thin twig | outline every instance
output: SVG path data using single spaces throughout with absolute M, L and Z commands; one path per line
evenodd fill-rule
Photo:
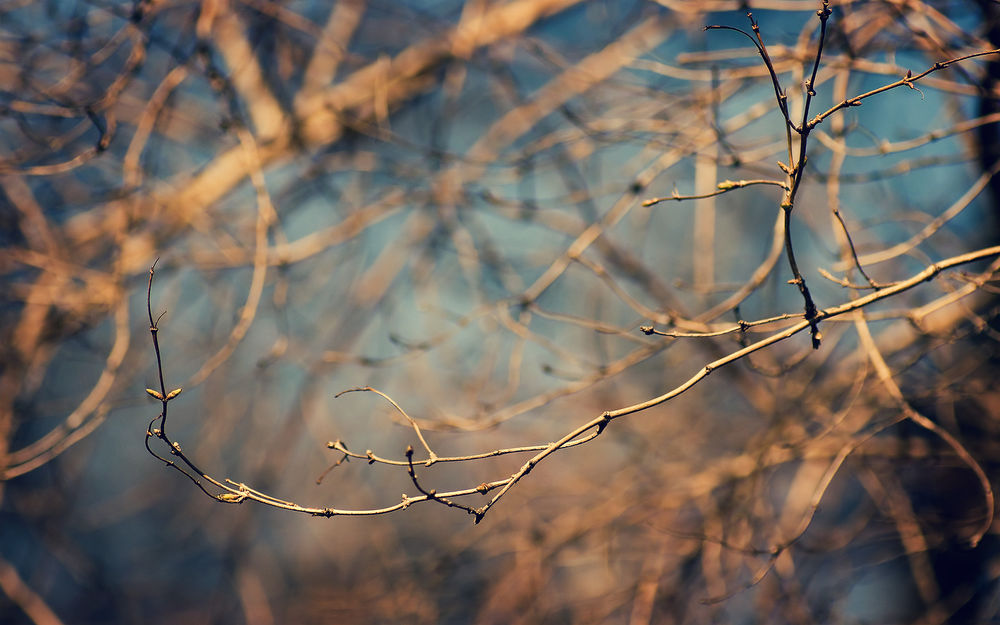
M 437 455 L 430 447 L 423 435 L 417 422 L 404 410 L 399 405 L 396 401 L 380 390 L 370 387 L 360 387 L 345 390 L 338 393 L 333 397 L 338 398 L 348 393 L 355 392 L 371 392 L 380 396 L 391 404 L 408 422 L 414 430 L 421 443 L 428 454 L 428 460 L 424 461 L 425 466 L 430 466 L 437 461 Z M 412 456 L 411 452 L 408 456 Z
M 932 66 L 918 75 L 913 75 L 909 70 L 906 76 L 896 81 L 856 96 L 846 99 L 813 118 L 808 124 L 809 129 L 815 127 L 832 114 L 844 108 L 860 106 L 864 100 L 880 93 L 906 85 L 912 89 L 916 89 L 912 84 L 933 73 L 960 62 L 974 58 L 996 54 L 1000 54 L 1000 48 L 992 50 L 979 52 L 936 63 Z
M 146 433 L 146 446 L 149 453 L 169 466 L 181 471 L 209 496 L 226 503 L 240 503 L 250 500 L 286 510 L 327 517 L 343 515 L 358 516 L 380 515 L 404 509 L 416 503 L 435 500 L 470 512 L 478 523 L 498 501 L 536 466 L 555 451 L 588 442 L 600 435 L 613 420 L 649 409 L 679 396 L 707 377 L 712 372 L 753 353 L 785 340 L 813 325 L 808 319 L 802 321 L 705 365 L 685 382 L 657 397 L 621 408 L 607 411 L 572 430 L 556 441 L 545 445 L 495 451 L 459 458 L 429 458 L 424 463 L 480 459 L 516 452 L 537 451 L 517 472 L 505 479 L 482 483 L 475 487 L 440 493 L 424 490 L 417 482 L 413 467 L 412 448 L 408 451 L 405 466 L 422 494 L 418 496 L 404 496 L 400 503 L 387 507 L 359 510 L 346 510 L 329 507 L 307 507 L 267 495 L 234 480 L 218 480 L 200 470 L 184 453 L 180 445 L 168 438 L 164 429 L 168 403 L 180 390 L 167 393 L 163 378 L 162 360 L 157 335 L 157 322 L 152 316 L 151 293 L 155 265 L 151 267 L 147 299 L 147 309 L 160 386 L 161 413 L 151 421 Z M 908 279 L 840 305 L 818 311 L 815 318 L 819 321 L 842 315 L 903 292 L 933 278 L 946 269 L 1000 255 L 1000 246 L 993 246 L 953 257 L 931 265 Z M 174 462 L 153 451 L 149 446 L 149 438 L 158 438 L 166 443 L 172 455 L 178 458 L 194 473 L 224 492 L 211 494 L 200 481 Z M 500 489 L 485 506 L 474 508 L 447 501 L 457 497 L 486 493 L 495 489 Z M 341 441 L 327 445 L 351 457 L 363 457 L 369 461 L 400 465 L 405 463 L 378 459 L 371 450 L 362 456 L 349 451 Z M 380 392 L 385 398 L 398 407 L 396 403 Z M 160 428 L 154 427 L 159 420 Z
M 786 182 L 775 180 L 757 179 L 759 180 L 743 180 L 735 181 L 727 180 L 717 184 L 717 190 L 709 193 L 693 195 L 679 195 L 676 190 L 668 197 L 658 197 L 649 199 L 642 202 L 642 206 L 647 207 L 652 206 L 665 201 L 679 201 L 703 199 L 715 197 L 736 189 L 757 185 L 773 185 L 787 190 Z

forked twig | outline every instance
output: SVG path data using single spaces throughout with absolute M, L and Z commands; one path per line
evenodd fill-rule
M 608 411 L 575 428 L 556 441 L 548 444 L 496 450 L 468 456 L 449 458 L 430 456 L 422 462 L 426 466 L 438 462 L 457 462 L 491 458 L 507 454 L 536 452 L 519 470 L 507 478 L 483 483 L 473 487 L 440 493 L 424 489 L 415 475 L 412 446 L 407 451 L 405 461 L 393 461 L 379 457 L 369 450 L 364 455 L 349 451 L 341 440 L 327 446 L 350 457 L 364 458 L 369 461 L 405 467 L 421 494 L 417 496 L 404 496 L 399 503 L 381 508 L 351 510 L 328 507 L 308 507 L 268 495 L 235 480 L 215 478 L 200 469 L 187 457 L 179 443 L 170 439 L 166 432 L 168 403 L 180 394 L 181 388 L 166 393 L 157 322 L 152 313 L 151 295 L 155 264 L 151 267 L 147 293 L 147 309 L 160 389 L 147 389 L 147 393 L 161 402 L 161 412 L 151 422 L 146 432 L 145 445 L 151 455 L 182 473 L 211 498 L 227 503 L 240 503 L 250 500 L 286 510 L 327 517 L 344 515 L 365 516 L 385 514 L 407 508 L 416 503 L 434 501 L 465 510 L 475 516 L 477 524 L 505 494 L 547 457 L 559 450 L 583 444 L 595 439 L 616 419 L 641 412 L 666 402 L 688 391 L 714 371 L 791 337 L 811 327 L 810 321 L 805 319 L 707 364 L 687 380 L 664 394 L 636 404 Z M 916 287 L 950 268 L 1000 255 L 1000 246 L 993 246 L 953 257 L 931 265 L 908 279 L 836 306 L 817 311 L 816 320 L 825 320 L 858 310 Z M 453 498 L 483 494 L 500 489 L 484 506 L 477 508 L 454 502 Z M 180 464 L 154 451 L 149 445 L 152 438 L 163 441 Z M 351 389 L 375 392 L 392 403 L 405 415 L 396 402 L 383 393 L 370 389 Z M 202 480 L 219 489 L 219 493 L 211 493 Z M 988 489 L 987 494 L 991 501 L 992 491 Z

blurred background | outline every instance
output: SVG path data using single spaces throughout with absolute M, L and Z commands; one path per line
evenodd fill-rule
M 378 394 L 338 392 L 369 385 L 391 396 L 416 422 L 439 457 L 550 443 L 604 412 L 661 396 L 711 362 L 801 321 L 804 306 L 785 255 L 780 186 L 759 183 L 701 200 L 724 181 L 785 180 L 788 140 L 769 73 L 750 36 L 749 6 L 796 125 L 851 97 L 959 57 L 1000 47 L 1000 6 L 991 1 L 877 0 L 832 2 L 811 108 L 803 98 L 820 38 L 819 1 L 346 0 L 323 2 L 263 0 L 3 0 L 0 17 L 0 623 L 67 623 L 1000 623 L 1000 555 L 992 488 L 1000 469 L 996 252 L 823 325 L 819 350 L 804 331 L 725 367 L 671 401 L 615 421 L 592 441 L 554 453 L 502 497 L 478 524 L 463 510 L 426 501 L 386 515 L 321 518 L 256 503 L 223 504 L 148 453 L 142 439 L 161 407 L 143 389 L 160 387 L 147 314 L 149 279 L 167 389 L 185 389 L 171 402 L 166 431 L 200 471 L 305 507 L 372 511 L 419 494 L 404 466 L 347 459 L 327 442 L 397 462 L 427 453 L 405 418 Z M 811 134 L 790 231 L 799 267 L 820 309 L 838 305 L 998 242 L 1000 57 L 980 55 L 826 116 Z M 444 492 L 507 478 L 531 456 L 516 453 L 416 468 L 422 488 Z M 484 506 L 495 491 L 454 498 L 466 506 Z M 150 449 L 170 458 L 165 442 L 150 438 Z

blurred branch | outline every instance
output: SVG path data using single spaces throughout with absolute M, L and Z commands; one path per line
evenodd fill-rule
M 22 610 L 35 625 L 61 625 L 62 622 L 41 597 L 28 586 L 9 562 L 0 558 L 0 588 L 7 597 Z

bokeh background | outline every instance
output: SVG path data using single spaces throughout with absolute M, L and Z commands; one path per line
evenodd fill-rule
M 147 452 L 143 436 L 161 407 L 143 391 L 159 385 L 147 314 L 149 271 L 167 389 L 184 388 L 170 403 L 168 434 L 200 470 L 301 506 L 358 510 L 390 507 L 418 491 L 403 467 L 343 458 L 327 442 L 398 461 L 421 443 L 400 413 L 374 393 L 335 394 L 350 388 L 375 386 L 414 418 L 437 455 L 452 456 L 551 442 L 601 413 L 665 394 L 711 362 L 801 319 L 803 305 L 784 254 L 780 188 L 761 184 L 700 200 L 648 202 L 660 196 L 710 194 L 722 180 L 783 180 L 788 146 L 771 79 L 751 39 L 720 24 L 749 31 L 749 5 L 797 124 L 820 35 L 819 1 L 511 1 L 4 0 L 0 8 L 0 617 L 3 623 L 976 623 L 1000 622 L 1000 555 L 991 490 L 999 469 L 996 253 L 824 325 L 820 350 L 803 332 L 723 368 L 672 401 L 616 421 L 592 441 L 548 456 L 476 524 L 466 512 L 427 501 L 387 515 L 319 518 L 257 503 L 223 504 Z M 844 226 L 869 277 L 881 285 L 909 278 L 932 263 L 997 244 L 1000 57 L 967 60 L 828 116 L 813 132 L 790 230 L 798 263 L 820 309 L 872 292 L 852 260 Z M 833 1 L 809 119 L 841 101 L 952 59 L 1000 47 L 1000 8 L 988 0 Z M 506 478 L 530 457 L 524 453 L 416 468 L 422 486 L 443 492 Z M 784 317 L 737 333 L 735 322 Z M 455 500 L 481 507 L 496 491 Z

